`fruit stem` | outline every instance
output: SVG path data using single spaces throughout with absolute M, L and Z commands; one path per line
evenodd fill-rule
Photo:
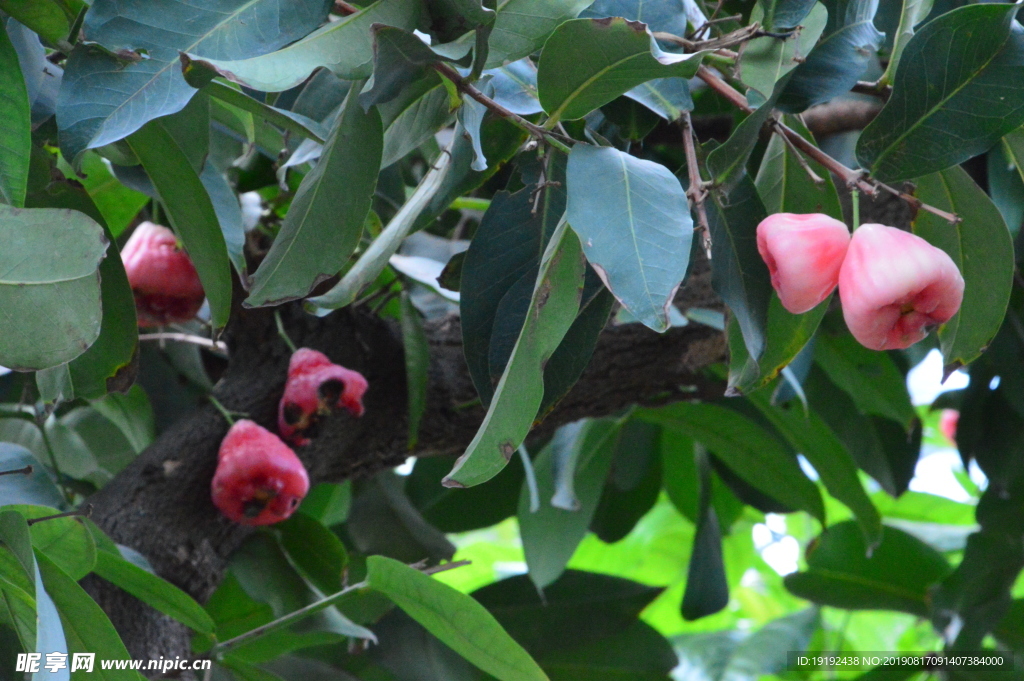
M 232 426 L 236 423 L 231 412 L 225 408 L 219 400 L 212 395 L 209 395 L 208 398 L 211 403 L 222 415 L 229 424 Z
M 853 223 L 852 230 L 856 230 L 860 225 L 859 189 L 855 188 L 851 188 L 851 200 Z
M 277 330 L 279 335 L 293 354 L 298 350 L 295 345 L 286 332 L 280 313 L 280 309 L 275 309 L 275 318 Z
M 54 450 L 46 429 L 45 423 L 48 417 L 37 410 L 35 422 L 40 434 L 49 459 L 59 486 L 64 495 L 66 500 L 69 505 L 73 504 L 74 498 L 73 493 L 65 484 L 63 475 L 57 462 Z

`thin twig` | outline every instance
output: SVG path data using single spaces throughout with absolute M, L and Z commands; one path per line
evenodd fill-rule
M 696 210 L 699 227 L 701 231 L 704 250 L 709 260 L 711 259 L 711 248 L 712 244 L 708 219 L 704 202 L 708 193 L 701 177 L 696 152 L 695 141 L 689 112 L 684 112 L 681 119 L 683 130 L 683 143 L 686 157 L 689 180 L 689 185 L 686 194 L 692 205 Z
M 296 346 L 287 333 L 280 314 L 280 309 L 275 309 L 274 315 L 278 334 L 289 349 L 294 354 L 297 350 Z
M 961 217 L 924 203 L 917 198 L 893 188 L 869 176 L 866 171 L 850 169 L 824 152 L 797 132 L 776 119 L 772 124 L 776 130 L 785 136 L 798 150 L 830 171 L 841 179 L 847 188 L 856 188 L 868 195 L 875 196 L 880 188 L 899 197 L 918 209 L 927 211 L 955 224 L 961 222 Z M 700 66 L 696 75 L 714 90 L 744 112 L 750 113 L 754 110 L 747 102 L 745 97 L 705 66 Z
M 152 341 L 162 341 L 166 340 L 183 342 L 193 344 L 218 350 L 226 353 L 228 350 L 227 344 L 221 341 L 215 341 L 211 339 L 186 333 L 164 332 L 154 333 L 140 334 L 138 339 Z
M 466 80 L 456 71 L 446 63 L 438 62 L 431 64 L 435 70 L 453 83 L 457 89 L 467 95 L 498 115 L 508 120 L 515 125 L 533 136 L 550 144 L 564 153 L 570 153 L 570 148 L 565 142 L 573 143 L 572 139 L 561 140 L 559 134 L 539 126 L 512 112 L 486 95 Z
M 0 476 L 20 474 L 26 475 L 30 475 L 34 469 L 31 464 L 20 469 L 8 470 L 4 471 L 0 471 Z
M 776 129 L 775 131 L 793 153 L 794 157 L 815 185 L 820 186 L 825 185 L 825 180 L 818 175 L 810 166 L 806 158 L 799 151 L 788 137 Z
M 45 521 L 68 517 L 90 517 L 92 513 L 93 507 L 91 504 L 87 504 L 83 507 L 72 511 L 45 516 L 27 520 L 27 524 L 30 526 Z
M 74 500 L 74 496 L 71 490 L 66 485 L 63 478 L 63 474 L 56 459 L 55 451 L 49 438 L 45 424 L 51 413 L 47 411 L 41 412 L 37 409 L 35 415 L 35 423 L 39 431 L 46 451 L 55 476 L 68 504 L 72 504 Z
M 466 560 L 460 560 L 458 561 L 451 562 L 420 570 L 427 575 L 432 575 L 458 568 L 470 565 L 472 561 Z
M 666 32 L 653 32 L 653 36 L 658 40 L 681 47 L 685 52 L 692 53 L 703 51 L 712 51 L 729 48 L 749 41 L 757 37 L 762 37 L 769 34 L 764 33 L 758 23 L 750 25 L 716 38 L 705 40 L 691 40 Z
M 709 19 L 691 34 L 691 39 L 696 40 L 703 34 L 709 32 L 712 26 L 721 23 L 733 20 L 741 20 L 743 17 L 742 13 L 728 16 Z
M 865 94 L 877 97 L 883 100 L 888 100 L 893 88 L 889 85 L 881 84 L 877 82 L 859 81 L 851 89 L 852 93 Z

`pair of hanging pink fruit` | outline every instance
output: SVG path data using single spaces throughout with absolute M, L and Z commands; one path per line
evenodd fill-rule
M 778 213 L 765 219 L 757 226 L 757 247 L 770 272 L 772 284 L 785 308 L 796 315 L 807 312 L 828 297 L 837 286 L 845 320 L 850 332 L 862 345 L 875 350 L 902 349 L 922 340 L 932 328 L 946 322 L 956 314 L 963 300 L 964 281 L 956 265 L 948 254 L 912 233 L 879 224 L 862 224 L 851 236 L 845 224 L 826 215 Z

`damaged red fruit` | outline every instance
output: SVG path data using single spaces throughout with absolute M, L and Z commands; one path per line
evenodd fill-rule
M 916 235 L 899 229 L 878 224 L 864 224 L 854 232 L 839 277 L 839 293 L 845 319 L 850 332 L 862 345 L 875 350 L 903 349 L 923 339 L 931 329 L 950 320 L 958 311 L 962 302 L 965 283 L 956 265 L 948 254 Z
M 277 436 L 250 420 L 239 420 L 230 429 L 221 444 L 218 455 L 218 467 L 211 483 L 211 495 L 214 505 L 228 518 L 240 524 L 253 526 L 273 524 L 287 519 L 297 508 L 309 489 L 308 474 L 302 463 L 291 449 Z
M 334 407 L 344 407 L 357 418 L 364 414 L 362 398 L 368 387 L 366 379 L 358 372 L 333 363 L 323 353 L 307 348 L 300 348 L 291 357 L 284 394 L 279 404 L 278 425 L 281 436 L 286 440 L 298 446 L 309 444 L 311 431 L 321 417 L 328 415 Z
M 134 294 L 139 326 L 149 327 L 190 321 L 203 305 L 205 294 L 194 265 L 173 232 L 165 227 L 148 221 L 140 224 L 134 231 L 121 252 L 128 280 Z

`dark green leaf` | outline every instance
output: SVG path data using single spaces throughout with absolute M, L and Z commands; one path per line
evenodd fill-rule
M 491 614 L 475 600 L 397 561 L 379 556 L 372 556 L 367 560 L 369 582 L 372 588 L 385 594 L 414 619 L 458 653 L 484 671 L 504 681 L 546 681 L 547 677 L 532 659 L 501 627 Z
M 981 355 L 995 336 L 1002 323 L 1011 292 L 1014 268 L 1012 239 L 995 205 L 962 168 L 955 167 L 918 179 L 916 196 L 925 203 L 960 216 L 964 221 L 954 225 L 926 211 L 920 211 L 913 224 L 913 232 L 948 253 L 961 272 L 965 281 L 964 299 L 958 313 L 938 331 L 947 371 L 966 365 Z
M 686 587 L 681 607 L 683 617 L 687 620 L 695 620 L 718 612 L 728 605 L 729 597 L 729 590 L 722 553 L 722 539 L 720 527 L 714 509 L 708 508 L 697 527 L 688 568 Z
M 893 527 L 884 527 L 881 543 L 869 553 L 860 530 L 854 521 L 846 521 L 832 526 L 820 536 L 807 552 L 807 570 L 789 575 L 785 579 L 786 587 L 794 594 L 820 604 L 850 609 L 881 609 L 903 611 L 922 617 L 930 614 L 930 589 L 950 572 L 950 566 L 941 555 L 919 540 Z
M 551 32 L 565 21 L 576 18 L 583 9 L 589 4 L 588 0 L 503 0 L 499 5 L 498 12 L 490 36 L 486 68 L 495 68 L 526 57 L 540 49 Z
M 104 226 L 106 238 L 110 243 L 105 257 L 99 267 L 102 306 L 103 310 L 99 337 L 84 353 L 70 363 L 67 368 L 70 381 L 70 390 L 79 397 L 94 399 L 113 391 L 124 391 L 133 383 L 137 373 L 137 357 L 138 347 L 135 303 L 114 238 L 115 234 L 103 224 L 105 217 L 86 191 L 74 181 L 54 181 L 44 189 L 30 192 L 26 199 L 27 206 L 64 208 L 80 211 Z M 34 155 L 34 174 L 44 171 L 51 174 L 49 154 Z M 90 157 L 102 166 L 102 159 L 93 154 L 86 156 L 86 167 L 90 166 Z
M 419 510 L 426 521 L 443 532 L 465 532 L 492 526 L 516 514 L 519 497 L 524 478 L 524 467 L 513 463 L 500 475 L 493 478 L 487 482 L 464 490 L 445 488 L 440 482 L 450 469 L 450 462 L 440 457 L 427 457 L 418 459 L 412 474 L 407 477 L 405 490 L 410 500 Z
M 19 207 L 23 205 L 27 189 L 31 151 L 31 115 L 28 94 L 18 55 L 5 28 L 0 20 L 0 117 L 5 123 L 0 129 L 0 201 Z M 5 9 L 12 3 L 4 2 L 0 6 Z
M 613 148 L 576 144 L 569 157 L 567 172 L 568 193 L 566 219 L 579 236 L 587 259 L 612 293 L 637 319 L 656 331 L 664 331 L 669 327 L 668 312 L 673 297 L 687 270 L 693 231 L 693 224 L 685 194 L 677 178 L 663 165 L 636 158 Z
M 232 80 L 255 90 L 267 92 L 279 92 L 300 85 L 319 67 L 326 67 L 343 79 L 358 79 L 370 77 L 372 71 L 373 39 L 370 27 L 376 23 L 412 30 L 416 27 L 421 5 L 417 0 L 378 0 L 362 11 L 328 24 L 285 48 L 271 53 L 244 59 L 233 57 L 210 59 L 190 54 L 187 59 L 214 70 Z
M 397 98 L 379 106 L 384 129 L 384 143 L 381 166 L 388 167 L 421 145 L 449 122 L 451 118 L 448 92 L 440 82 L 439 76 L 431 72 L 424 78 L 403 89 Z
M 904 377 L 887 354 L 870 350 L 862 346 L 850 334 L 828 328 L 818 335 L 815 358 L 817 363 L 828 375 L 829 379 L 847 393 L 853 400 L 860 412 L 888 418 L 902 425 L 909 431 L 917 415 L 911 403 Z
M 619 18 L 605 19 L 577 19 L 564 22 L 548 38 L 541 56 L 538 73 L 538 89 L 541 103 L 554 121 L 578 119 L 636 86 L 651 79 L 669 77 L 691 78 L 700 64 L 700 54 L 672 54 L 661 51 L 646 25 Z
M 374 37 L 374 75 L 357 98 L 365 111 L 372 106 L 386 103 L 396 98 L 405 86 L 425 76 L 430 65 L 445 61 L 445 58 L 437 53 L 411 32 L 398 28 L 376 24 L 372 29 Z
M 327 133 L 318 122 L 300 114 L 268 105 L 246 94 L 239 89 L 221 82 L 215 81 L 203 88 L 204 93 L 251 114 L 255 117 L 272 124 L 286 132 L 324 144 Z
M 131 660 L 130 656 L 110 621 L 97 603 L 69 576 L 43 554 L 37 554 L 37 559 L 46 589 L 60 613 L 69 653 L 94 653 L 98 660 Z M 100 681 L 140 681 L 142 677 L 134 670 L 103 669 L 97 663 L 92 674 Z
M 603 641 L 637 621 L 642 610 L 661 593 L 662 589 L 611 576 L 566 569 L 561 577 L 546 587 L 542 601 L 533 582 L 525 575 L 505 579 L 479 589 L 472 594 L 498 621 L 513 638 L 534 655 L 542 658 L 552 651 L 570 649 L 587 643 Z
M 161 12 L 154 13 L 149 3 L 138 0 L 128 3 L 97 0 L 86 15 L 83 31 L 91 43 L 79 43 L 69 57 L 56 115 L 61 131 L 61 147 L 66 159 L 75 164 L 79 152 L 125 138 L 153 119 L 180 111 L 196 92 L 183 78 L 180 51 L 220 60 L 244 59 L 271 52 L 309 33 L 323 22 L 331 5 L 327 0 L 318 0 L 291 6 L 279 0 L 236 0 L 212 6 L 198 6 L 178 0 L 161 5 Z
M 585 271 L 582 249 L 575 233 L 562 223 L 550 240 L 541 263 L 528 317 L 501 380 L 496 387 L 489 409 L 477 434 L 444 482 L 451 486 L 470 486 L 488 480 L 503 468 L 527 435 L 542 403 L 544 392 L 543 369 L 571 326 L 579 307 Z
M 61 506 L 64 500 L 59 490 L 36 458 L 27 448 L 8 442 L 0 442 L 0 471 L 17 470 L 30 465 L 34 468 L 30 475 L 9 475 L 0 477 L 0 492 L 4 501 L 9 504 L 28 504 L 42 506 Z
M 35 32 L 53 46 L 68 38 L 71 23 L 75 16 L 73 8 L 69 3 L 47 0 L 25 2 L 25 0 L 1 0 L 0 9 L 11 17 Z
M 796 460 L 783 445 L 764 429 L 742 415 L 725 407 L 713 404 L 678 404 L 656 410 L 644 410 L 641 417 L 682 430 L 701 443 L 728 464 L 731 470 L 762 492 L 790 506 L 804 510 L 820 520 L 824 521 L 824 508 L 818 488 L 805 476 Z
M 813 10 L 815 6 L 815 0 L 766 0 L 763 4 L 767 7 L 763 24 L 765 30 L 773 31 L 781 29 L 791 29 L 800 25 Z
M 406 371 L 406 379 L 408 390 L 409 418 L 408 448 L 413 449 L 417 441 L 420 421 L 426 407 L 427 385 L 430 360 L 429 347 L 419 314 L 410 301 L 407 293 L 403 293 L 401 301 L 402 305 L 401 322 Z
M 1024 31 L 1013 23 L 1019 7 L 1015 5 L 983 4 L 956 9 L 925 25 L 907 44 L 893 82 L 893 92 L 885 107 L 860 136 L 856 154 L 861 163 L 881 180 L 889 182 L 909 179 L 948 168 L 986 150 L 1024 121 L 1024 88 L 1018 87 L 1024 72 Z
M 589 528 L 605 543 L 615 543 L 626 537 L 633 529 L 637 523 L 655 505 L 661 489 L 661 427 L 644 421 L 630 420 L 625 423 L 618 437 L 611 467 L 611 474 L 606 482 Z
M 6 333 L 0 335 L 0 365 L 23 370 L 48 368 L 68 361 L 82 354 L 99 336 L 102 315 L 99 266 L 108 246 L 102 227 L 84 214 L 75 211 L 49 208 L 23 209 L 0 205 L 0 241 L 8 245 L 0 252 L 0 306 L 7 320 Z
M 801 112 L 814 105 L 828 101 L 849 91 L 871 64 L 885 36 L 876 29 L 872 20 L 877 1 L 863 0 L 856 5 L 866 10 L 859 13 L 854 12 L 853 21 L 847 21 L 843 27 L 829 35 L 807 55 L 806 60 L 795 69 L 778 101 L 779 109 L 791 112 Z
M 344 522 L 348 516 L 351 504 L 351 482 L 347 481 L 343 483 L 320 483 L 314 486 L 307 495 L 299 508 L 299 512 L 306 513 L 328 527 Z
M 562 427 L 536 459 L 535 468 L 541 507 L 535 512 L 530 511 L 530 497 L 527 485 L 523 485 L 519 500 L 518 519 L 530 580 L 541 590 L 558 579 L 579 543 L 585 535 L 598 504 L 611 465 L 620 425 L 614 420 L 584 420 Z
M 118 555 L 104 551 L 98 551 L 96 565 L 94 570 L 97 575 L 121 588 L 154 608 L 198 632 L 209 634 L 214 633 L 214 623 L 204 609 L 187 594 L 168 582 L 140 568 Z
M 588 681 L 616 681 L 623 678 L 632 681 L 666 681 L 678 661 L 669 643 L 659 632 L 643 621 L 637 621 L 610 637 L 575 648 L 557 650 L 540 659 L 540 663 L 553 681 L 573 681 L 584 678 Z
M 792 70 L 803 67 L 803 63 L 809 53 L 813 55 L 812 50 L 825 27 L 828 16 L 828 12 L 823 5 L 813 1 L 809 6 L 810 15 L 802 20 L 803 25 L 800 30 L 791 32 L 787 37 L 782 39 L 771 36 L 756 38 L 745 44 L 740 69 L 740 78 L 744 84 L 760 93 L 762 97 L 767 98 L 771 96 L 778 82 Z M 750 21 L 761 21 L 767 30 L 772 30 L 772 16 L 763 16 L 762 3 L 757 3 L 751 15 Z
M 275 526 L 282 547 L 303 576 L 323 594 L 335 593 L 343 588 L 342 577 L 347 564 L 347 552 L 339 539 L 322 524 L 311 516 L 304 513 L 300 513 Z
M 96 548 L 90 532 L 78 517 L 62 517 L 34 523 L 30 528 L 33 547 L 47 556 L 57 564 L 63 572 L 77 580 L 82 578 L 92 570 L 96 562 Z M 50 516 L 59 513 L 58 509 L 31 505 L 11 505 L 4 508 L 16 511 L 29 520 Z
M 147 196 L 124 185 L 114 176 L 105 159 L 96 153 L 88 152 L 81 157 L 81 169 L 84 176 L 75 176 L 68 165 L 60 165 L 66 177 L 80 181 L 102 216 L 114 238 L 122 234 L 149 200 Z
M 315 168 L 304 177 L 271 249 L 253 276 L 247 306 L 264 306 L 306 296 L 317 283 L 337 274 L 354 250 L 362 233 L 364 221 L 369 210 L 381 161 L 383 132 L 380 116 L 375 109 L 364 114 L 355 95 L 358 90 L 354 86 Z
M 708 203 L 707 209 L 712 242 L 712 286 L 738 321 L 749 354 L 755 362 L 764 351 L 767 319 L 772 293 L 769 271 L 756 247 L 756 227 L 767 215 L 752 179 L 744 176 L 727 198 L 720 198 L 716 195 L 713 203 Z
M 707 158 L 707 168 L 715 184 L 723 187 L 723 193 L 730 194 L 736 190 L 742 182 L 746 173 L 746 165 L 761 134 L 762 128 L 767 121 L 781 90 L 776 87 L 774 95 L 753 112 L 747 115 L 733 131 L 725 142 L 711 150 Z M 728 201 L 722 203 L 735 203 L 730 196 Z
M 899 22 L 894 37 L 888 65 L 885 72 L 878 82 L 891 83 L 893 75 L 896 71 L 903 52 L 908 42 L 913 36 L 916 25 L 924 21 L 932 10 L 934 5 L 934 0 L 903 0 Z
M 918 422 L 909 434 L 904 426 L 888 418 L 861 414 L 849 395 L 829 380 L 827 376 L 818 366 L 814 366 L 809 373 L 804 385 L 811 410 L 820 416 L 846 447 L 861 468 L 870 475 L 891 495 L 897 496 L 905 492 L 914 472 L 920 449 L 921 427 Z
M 197 270 L 210 305 L 213 325 L 218 328 L 226 325 L 230 312 L 232 289 L 230 264 L 223 235 L 212 202 L 188 157 L 187 138 L 175 138 L 162 121 L 152 121 L 133 135 L 129 142 L 156 188 L 176 233 L 182 241 Z

